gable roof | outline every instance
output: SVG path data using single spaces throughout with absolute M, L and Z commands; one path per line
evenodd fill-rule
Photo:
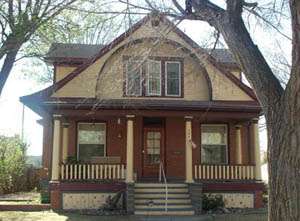
M 84 63 L 77 68 L 72 72 L 62 79 L 51 86 L 28 96 L 24 96 L 20 98 L 21 102 L 30 104 L 27 106 L 36 107 L 35 102 L 30 102 L 36 99 L 37 102 L 40 102 L 62 87 L 77 76 L 92 64 L 120 43 L 137 30 L 151 18 L 151 14 L 146 16 L 122 34 L 116 38 L 110 43 L 104 46 L 99 45 L 99 51 L 89 58 L 84 61 Z M 230 72 L 227 69 L 223 68 L 213 56 L 210 56 L 207 49 L 203 49 L 195 42 L 188 36 L 170 21 L 165 17 L 163 15 L 163 19 L 171 25 L 172 25 L 174 29 L 173 31 L 195 50 L 200 53 L 209 55 L 207 57 L 209 62 L 235 84 L 248 95 L 252 98 L 257 102 L 257 98 L 253 90 L 242 82 Z M 233 56 L 226 55 L 226 59 L 225 56 L 226 52 L 224 51 L 212 52 L 216 57 L 220 56 L 224 56 L 224 60 L 232 61 Z M 75 55 L 79 58 L 82 54 L 86 54 L 88 50 L 96 50 L 96 46 L 91 45 L 80 55 Z M 85 47 L 81 44 L 75 46 L 70 44 L 65 47 L 75 47 L 77 52 L 79 52 L 81 47 Z M 54 57 L 54 53 L 52 57 L 50 53 L 48 53 L 48 58 Z M 67 51 L 65 55 L 72 56 Z M 57 48 L 60 44 L 57 44 L 56 47 Z
M 88 44 L 66 43 L 53 43 L 50 47 L 48 52 L 45 57 L 44 57 L 46 61 L 51 62 L 61 62 L 62 60 L 73 59 L 80 59 L 85 60 L 89 59 L 94 56 L 101 49 L 107 45 L 92 44 Z M 205 49 L 217 62 L 238 65 L 229 49 L 221 48 L 218 48 L 214 49 Z

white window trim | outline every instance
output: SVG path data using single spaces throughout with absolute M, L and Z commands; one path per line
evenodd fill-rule
M 126 67 L 125 73 L 126 71 L 126 80 L 125 78 L 126 86 L 126 96 L 134 96 L 132 97 L 142 96 L 142 91 L 143 81 L 142 76 L 143 78 L 142 73 L 142 63 L 141 66 L 139 69 L 140 70 L 139 72 L 141 80 L 140 81 L 140 89 L 139 94 L 135 95 L 137 94 L 128 94 L 128 65 L 129 61 L 126 62 L 126 66 L 125 69 Z M 130 62 L 136 63 L 140 63 L 142 62 L 136 61 L 131 61 Z
M 147 96 L 161 96 L 162 94 L 162 74 L 161 65 L 161 61 L 151 60 L 149 60 L 150 62 L 147 62 L 147 71 L 146 75 L 147 83 Z M 159 65 L 160 74 L 159 72 L 160 79 L 160 93 L 149 93 L 149 74 L 150 70 L 149 72 L 150 67 L 149 67 L 151 62 L 155 63 L 158 63 Z
M 177 61 L 166 61 L 165 64 L 165 94 L 166 96 L 175 97 L 180 97 L 182 92 L 181 91 L 182 78 L 181 73 L 182 75 L 181 70 L 181 62 Z M 168 82 L 167 73 L 168 75 L 167 71 L 167 67 L 169 63 L 178 63 L 179 65 L 179 94 L 177 95 L 168 94 L 167 90 L 168 88 Z
M 201 150 L 199 151 L 202 152 L 202 144 L 203 145 L 210 145 L 208 144 L 203 144 L 202 141 L 202 126 L 225 126 L 226 130 L 226 142 L 225 146 L 226 144 L 226 149 L 225 164 L 226 164 L 230 163 L 227 161 L 229 161 L 228 156 L 229 152 L 227 151 L 229 151 L 228 144 L 228 133 L 229 133 L 228 129 L 228 125 L 226 124 L 202 124 L 200 125 L 201 129 L 200 127 L 201 135 L 200 133 L 201 141 Z M 203 164 L 202 161 L 202 153 L 201 153 L 200 160 L 201 158 L 201 164 Z
M 107 155 L 106 147 L 107 141 L 106 139 L 107 131 L 106 123 L 98 123 L 84 122 L 81 122 L 77 123 L 77 132 L 76 130 L 77 136 L 77 160 L 79 160 L 79 135 L 78 137 L 79 129 L 79 125 L 86 124 L 104 125 L 105 130 L 104 145 L 104 153 L 103 157 L 106 157 Z

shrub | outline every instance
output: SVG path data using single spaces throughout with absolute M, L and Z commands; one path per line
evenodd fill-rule
M 26 163 L 25 154 L 26 149 L 27 145 L 20 140 L 19 136 L 10 137 L 2 136 L 0 134 L 0 193 L 6 193 L 13 192 L 21 186 L 16 184 L 21 178 L 24 173 Z
M 220 208 L 224 208 L 225 205 L 223 199 L 222 195 L 215 195 L 207 194 L 203 194 L 202 205 L 203 210 L 206 211 L 214 211 Z

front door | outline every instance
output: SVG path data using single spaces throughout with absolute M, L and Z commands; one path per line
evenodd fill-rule
M 143 178 L 158 178 L 160 163 L 161 161 L 164 166 L 164 136 L 163 129 L 161 128 L 144 128 L 144 144 L 142 153 L 143 155 Z

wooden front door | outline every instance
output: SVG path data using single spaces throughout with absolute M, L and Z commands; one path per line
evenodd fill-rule
M 144 144 L 142 153 L 143 155 L 143 178 L 158 178 L 160 162 L 164 163 L 164 137 L 163 128 L 144 128 Z

